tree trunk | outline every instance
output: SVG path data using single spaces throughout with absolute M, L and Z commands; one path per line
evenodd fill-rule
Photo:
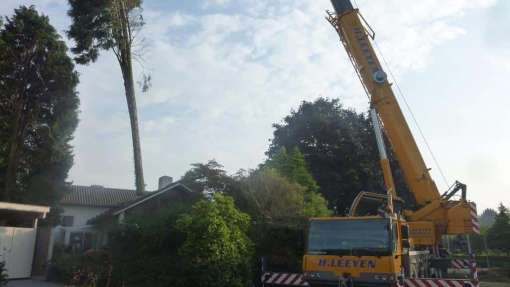
M 116 37 L 118 50 L 116 54 L 122 73 L 129 116 L 130 120 L 132 140 L 135 171 L 135 182 L 137 194 L 142 195 L 145 190 L 145 185 L 144 181 L 140 140 L 138 122 L 136 101 L 135 94 L 133 74 L 131 50 L 132 38 L 129 20 L 128 11 L 126 3 L 122 0 L 112 2 L 114 5 L 113 10 L 117 12 L 116 17 L 118 28 Z
M 126 98 L 130 120 L 132 139 L 134 160 L 135 172 L 135 182 L 137 193 L 140 196 L 145 190 L 145 186 L 143 172 L 141 149 L 139 130 L 138 123 L 136 100 L 135 95 L 133 73 L 131 60 L 130 49 L 128 48 L 124 53 L 123 61 L 120 63 L 123 76 Z

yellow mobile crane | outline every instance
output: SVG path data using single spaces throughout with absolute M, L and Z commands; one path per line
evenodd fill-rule
M 406 121 L 371 42 L 375 35 L 357 9 L 353 7 L 350 0 L 331 0 L 336 12 L 328 12 L 327 20 L 331 23 L 338 33 L 341 41 L 370 100 L 371 109 L 370 113 L 376 136 L 387 194 L 383 195 L 370 192 L 360 192 L 352 204 L 348 217 L 314 218 L 310 219 L 308 234 L 307 250 L 303 260 L 303 268 L 305 279 L 313 286 L 338 286 L 339 282 L 348 282 L 352 284 L 393 286 L 403 282 L 405 277 L 427 277 L 433 251 L 437 250 L 443 235 L 471 234 L 479 232 L 475 204 L 466 200 L 466 186 L 458 182 L 447 191 L 441 194 L 431 176 Z M 382 136 L 383 130 L 387 137 L 404 175 L 408 188 L 415 198 L 418 208 L 414 210 L 399 208 L 402 204 L 397 195 Z M 453 196 L 460 192 L 460 199 L 452 200 Z M 385 206 L 381 212 L 381 203 Z

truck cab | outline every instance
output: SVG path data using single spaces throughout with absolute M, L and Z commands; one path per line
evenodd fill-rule
M 401 240 L 403 233 L 408 233 L 402 227 L 405 223 L 395 218 L 386 218 L 378 216 L 364 216 L 360 217 L 347 217 L 313 218 L 309 220 L 307 236 L 307 247 L 303 262 L 304 277 L 311 286 L 341 286 L 342 282 L 349 286 L 395 286 L 403 278 L 402 274 L 403 270 L 402 265 L 404 252 L 409 248 L 407 239 Z

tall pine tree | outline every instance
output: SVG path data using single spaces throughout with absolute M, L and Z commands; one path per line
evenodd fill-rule
M 489 228 L 487 235 L 487 242 L 490 249 L 495 249 L 510 253 L 510 218 L 508 209 L 501 203 L 498 209 L 499 211 L 496 216 L 494 224 Z
M 136 189 L 139 194 L 143 193 L 145 188 L 139 130 L 132 61 L 134 52 L 133 47 L 138 34 L 144 23 L 142 15 L 142 0 L 103 0 L 99 1 L 83 0 L 68 0 L 71 8 L 68 13 L 72 20 L 72 24 L 68 33 L 69 38 L 75 42 L 75 46 L 71 50 L 76 55 L 75 59 L 78 64 L 86 64 L 97 61 L 100 50 L 111 50 L 115 55 L 119 64 L 124 82 L 124 87 L 130 122 L 133 148 L 135 180 Z M 144 78 L 145 85 L 149 78 Z
M 72 148 L 70 142 L 78 122 L 77 113 L 79 102 L 75 88 L 78 83 L 78 75 L 71 60 L 67 54 L 67 47 L 49 21 L 48 17 L 39 14 L 34 7 L 26 7 L 22 6 L 14 11 L 14 15 L 7 20 L 0 28 L 0 200 L 44 204 L 52 204 L 58 200 L 58 191 L 63 191 L 67 174 L 73 162 Z

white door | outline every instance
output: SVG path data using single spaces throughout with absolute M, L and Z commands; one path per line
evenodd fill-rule
M 31 274 L 32 264 L 34 252 L 36 236 L 36 232 L 35 228 L 4 227 L 0 227 L 0 259 L 6 262 L 7 275 L 9 279 L 28 278 Z

